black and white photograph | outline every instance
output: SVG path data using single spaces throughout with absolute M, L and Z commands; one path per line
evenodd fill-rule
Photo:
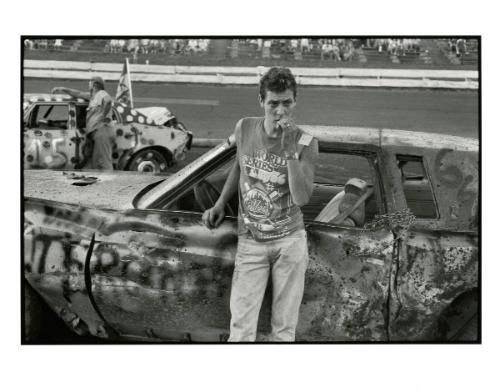
M 497 316 L 495 229 L 497 218 L 496 144 L 495 123 L 498 52 L 490 10 L 467 3 L 440 4 L 427 1 L 411 4 L 388 2 L 350 4 L 195 2 L 175 4 L 89 2 L 70 5 L 57 0 L 46 3 L 26 3 L 10 14 L 3 53 L 5 141 L 3 149 L 5 236 L 2 345 L 9 364 L 2 390 L 18 384 L 37 390 L 226 390 L 359 390 L 412 392 L 494 390 Z
M 90 342 L 212 342 L 480 342 L 480 294 L 478 238 L 479 212 L 479 70 L 481 40 L 478 36 L 432 37 L 140 37 L 27 37 L 23 39 L 24 289 L 24 343 L 77 343 L 94 336 Z

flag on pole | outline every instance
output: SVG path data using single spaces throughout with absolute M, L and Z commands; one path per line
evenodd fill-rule
M 133 100 L 131 82 L 129 70 L 128 58 L 126 58 L 123 69 L 122 73 L 119 80 L 115 98 L 116 101 L 133 108 Z

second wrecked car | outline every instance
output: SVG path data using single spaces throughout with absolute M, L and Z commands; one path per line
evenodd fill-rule
M 86 112 L 88 101 L 62 94 L 27 94 L 24 96 L 23 127 L 24 168 L 76 169 L 83 168 L 91 152 L 91 147 L 87 144 L 86 127 Z M 192 142 L 192 134 L 167 108 L 157 107 L 133 109 L 128 105 L 115 101 L 112 109 L 113 123 L 116 134 L 116 140 L 112 154 L 114 169 L 119 170 L 128 170 L 144 172 L 163 172 L 170 166 L 183 159 Z

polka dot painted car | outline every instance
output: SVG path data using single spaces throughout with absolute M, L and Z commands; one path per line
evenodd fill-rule
M 92 148 L 86 133 L 86 112 L 88 101 L 61 94 L 25 94 L 23 105 L 24 130 L 23 134 L 24 160 L 24 167 L 28 169 L 82 169 L 91 155 Z M 154 107 L 133 109 L 121 103 L 113 102 L 113 121 L 116 137 L 113 153 L 114 170 L 128 170 L 146 172 L 162 172 L 184 158 L 185 152 L 191 147 L 192 134 L 166 107 Z

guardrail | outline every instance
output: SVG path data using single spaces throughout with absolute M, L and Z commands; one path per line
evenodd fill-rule
M 416 88 L 471 89 L 478 89 L 478 71 L 450 70 L 415 70 L 393 69 L 347 68 L 291 68 L 299 85 L 321 86 L 380 87 Z M 225 67 L 175 66 L 131 64 L 130 69 L 133 81 L 176 83 L 224 84 L 258 85 L 261 75 L 269 68 L 265 67 Z M 106 80 L 119 80 L 123 65 L 116 63 L 71 62 L 35 60 L 24 60 L 24 77 L 59 79 L 89 79 L 89 73 L 96 72 Z

